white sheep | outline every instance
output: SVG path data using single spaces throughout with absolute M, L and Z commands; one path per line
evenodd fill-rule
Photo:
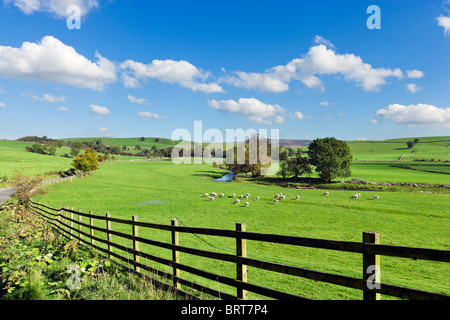
M 233 204 L 239 204 L 240 202 L 240 200 L 238 199 L 236 199 Z
M 250 197 L 250 193 L 247 193 L 246 196 Z
M 247 195 L 244 197 L 248 200 L 249 199 L 249 195 Z
M 205 197 L 209 197 L 209 193 L 206 193 L 202 196 Z
M 217 193 L 213 192 L 215 193 L 211 193 L 212 198 L 213 197 L 216 197 L 217 195 Z
M 322 195 L 325 196 L 327 196 L 331 193 L 327 192 L 326 192 Z
M 215 198 L 211 196 L 210 195 L 209 200 L 214 201 L 215 199 Z
M 352 198 L 356 198 L 360 197 L 356 194 L 351 197 Z
M 377 200 L 379 199 L 379 196 L 378 195 L 374 195 L 373 198 Z
M 233 198 L 237 197 L 236 196 L 235 192 L 234 194 L 233 192 Z
M 300 198 L 300 196 L 298 194 L 296 197 L 296 200 L 299 200 Z
M 258 196 L 257 195 L 256 200 L 260 200 L 260 197 Z
M 222 192 L 219 196 L 219 198 L 221 198 L 225 196 Z
M 240 195 L 239 198 L 240 199 L 244 198 L 244 196 L 242 195 Z
M 279 202 L 279 200 L 277 199 L 273 199 L 273 202 L 276 204 L 280 203 Z
M 249 207 L 249 202 L 245 202 L 245 207 Z

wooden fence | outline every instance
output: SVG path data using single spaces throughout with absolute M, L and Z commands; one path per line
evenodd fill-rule
M 379 244 L 379 233 L 364 232 L 362 242 L 349 242 L 247 232 L 245 224 L 236 224 L 236 230 L 227 230 L 187 227 L 178 226 L 178 220 L 172 220 L 171 225 L 165 225 L 142 222 L 135 216 L 130 220 L 114 218 L 108 213 L 104 216 L 93 215 L 92 212 L 84 213 L 66 208 L 56 209 L 31 201 L 28 206 L 34 213 L 38 214 L 65 236 L 92 247 L 132 272 L 142 275 L 142 270 L 167 278 L 170 284 L 153 279 L 154 283 L 165 289 L 170 289 L 191 299 L 198 299 L 197 296 L 182 290 L 182 285 L 221 299 L 246 300 L 249 292 L 276 299 L 307 299 L 303 297 L 249 283 L 247 273 L 247 267 L 251 267 L 356 289 L 363 290 L 363 300 L 379 300 L 381 294 L 405 299 L 430 300 L 450 300 L 448 295 L 380 283 L 380 271 L 379 256 L 386 256 L 444 262 L 450 262 L 450 251 L 385 245 Z M 362 278 L 357 278 L 327 273 L 281 264 L 253 259 L 247 257 L 247 240 L 266 242 L 288 245 L 342 251 L 362 254 Z M 180 234 L 192 234 L 231 238 L 236 241 L 235 254 L 220 253 L 196 249 L 179 245 Z M 237 277 L 232 278 L 198 269 L 180 262 L 180 252 L 202 257 L 234 263 Z M 182 271 L 224 284 L 236 288 L 236 295 L 225 293 L 182 278 Z M 171 243 L 167 243 L 139 237 L 139 228 L 147 228 L 171 232 Z M 173 259 L 165 259 L 140 250 L 140 243 L 171 250 Z M 172 272 L 163 272 L 140 262 L 141 257 L 167 266 Z M 130 226 L 130 234 L 111 230 L 111 222 Z M 132 240 L 132 247 L 123 246 L 112 240 L 112 236 Z M 113 248 L 130 253 L 133 258 L 125 257 L 115 252 Z M 94 226 L 94 221 L 103 221 L 105 228 Z M 89 223 L 82 222 L 82 218 L 89 221 Z M 120 263 L 124 262 L 132 267 Z M 97 244 L 102 242 L 105 246 Z M 97 236 L 102 233 L 102 237 Z

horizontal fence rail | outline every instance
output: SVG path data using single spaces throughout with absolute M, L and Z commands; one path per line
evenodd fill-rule
M 170 289 L 191 299 L 198 299 L 197 296 L 181 289 L 182 285 L 221 299 L 248 299 L 248 291 L 274 299 L 307 299 L 307 298 L 253 284 L 248 282 L 247 267 L 252 267 L 264 270 L 337 285 L 363 291 L 363 300 L 379 300 L 381 294 L 405 299 L 434 300 L 450 300 L 448 295 L 381 283 L 379 277 L 380 273 L 379 256 L 386 256 L 444 262 L 450 262 L 450 251 L 443 250 L 384 245 L 378 243 L 378 233 L 363 232 L 363 242 L 350 242 L 247 232 L 244 224 L 236 224 L 236 230 L 227 230 L 178 226 L 178 220 L 172 220 L 171 225 L 166 225 L 142 222 L 135 216 L 130 220 L 114 218 L 108 213 L 102 216 L 82 212 L 67 208 L 55 209 L 42 204 L 29 201 L 29 208 L 44 219 L 53 227 L 69 239 L 78 241 L 99 251 L 131 272 L 142 274 L 142 270 L 167 279 L 172 285 L 164 283 L 153 278 L 154 283 L 165 289 Z M 362 254 L 362 278 L 357 278 L 339 275 L 249 258 L 247 256 L 247 240 L 354 253 Z M 234 239 L 236 243 L 235 254 L 213 252 L 179 245 L 180 234 L 206 235 Z M 236 279 L 198 269 L 180 262 L 180 253 L 185 253 L 199 257 L 203 257 L 233 263 L 236 269 Z M 236 288 L 236 296 L 207 287 L 181 277 L 181 271 Z M 171 243 L 139 237 L 139 227 L 170 232 Z M 171 259 L 163 258 L 139 249 L 140 243 L 166 249 L 172 252 Z M 161 271 L 140 262 L 141 257 L 167 266 L 172 272 Z M 111 222 L 130 226 L 130 234 L 111 229 Z M 131 248 L 112 241 L 118 237 L 132 241 Z M 117 253 L 115 249 L 127 252 L 130 258 Z M 95 226 L 93 221 L 102 221 L 103 227 Z M 82 222 L 82 218 L 88 218 L 90 223 Z M 372 266 L 374 271 L 367 272 Z M 104 237 L 98 236 L 99 231 Z

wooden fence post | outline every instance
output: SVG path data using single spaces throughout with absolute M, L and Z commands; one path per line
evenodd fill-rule
M 135 237 L 139 237 L 139 230 L 137 225 L 133 224 L 133 236 Z M 133 248 L 135 251 L 139 251 L 139 242 L 134 239 L 133 240 Z M 140 261 L 140 257 L 139 255 L 135 253 L 134 256 L 134 261 L 135 263 L 139 263 Z M 138 222 L 138 216 L 133 216 L 132 219 L 133 222 Z M 134 265 L 134 269 L 136 272 L 140 272 L 140 267 Z
M 94 245 L 95 245 L 95 242 L 93 238 L 94 236 L 94 229 L 92 228 L 94 224 L 92 215 L 93 215 L 92 211 L 89 211 L 90 219 L 89 217 L 90 221 L 90 224 L 91 228 L 90 228 L 91 244 Z
M 70 225 L 70 240 L 73 240 L 73 221 L 72 221 L 74 217 L 73 212 L 70 212 L 70 220 L 71 218 Z M 70 209 L 73 211 L 74 208 Z
M 181 289 L 181 285 L 178 280 L 179 277 L 180 279 L 180 270 L 178 269 L 174 266 L 173 269 L 173 285 L 176 290 L 177 290 Z M 172 245 L 174 245 L 178 246 L 179 244 L 179 233 L 174 230 L 172 230 Z M 175 250 L 172 250 L 172 261 L 175 263 L 179 263 L 179 252 Z M 175 227 L 179 225 L 178 220 L 174 219 L 172 220 L 171 221 L 171 225 Z
M 244 239 L 238 235 L 236 238 L 236 253 L 237 257 L 247 257 L 247 250 L 246 239 Z M 237 280 L 243 282 L 247 282 L 247 266 L 241 263 L 237 263 Z M 237 298 L 243 300 L 248 300 L 248 291 L 238 288 L 237 289 Z M 236 231 L 241 232 L 246 232 L 246 224 L 236 223 Z
M 377 289 L 377 287 L 380 283 L 380 257 L 379 255 L 363 253 L 363 278 L 366 282 L 367 288 L 368 289 L 363 291 L 363 300 L 380 300 L 380 294 L 373 291 L 373 289 Z M 363 232 L 363 244 L 379 244 L 379 233 L 371 232 Z
M 81 243 L 82 235 L 81 233 L 82 229 L 82 225 L 81 227 L 82 220 L 82 216 L 79 214 L 78 217 L 78 223 L 79 221 L 78 227 L 79 233 L 78 233 L 80 240 Z M 79 213 L 80 213 L 81 213 L 81 209 L 79 209 Z
M 107 233 L 107 237 L 108 245 L 107 243 L 108 251 L 111 252 L 112 252 L 112 247 L 110 243 L 112 243 L 112 236 L 108 231 Z M 111 222 L 110 220 L 106 220 L 107 230 L 111 231 Z M 106 213 L 106 217 L 109 218 L 110 218 L 110 213 Z M 109 258 L 112 259 L 112 255 L 110 254 L 109 253 Z

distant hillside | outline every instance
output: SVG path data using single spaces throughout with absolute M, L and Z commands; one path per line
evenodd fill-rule
M 313 140 L 304 140 L 286 139 L 280 139 L 279 141 L 279 145 L 284 147 L 291 148 L 295 148 L 308 147 L 311 142 L 312 144 Z

